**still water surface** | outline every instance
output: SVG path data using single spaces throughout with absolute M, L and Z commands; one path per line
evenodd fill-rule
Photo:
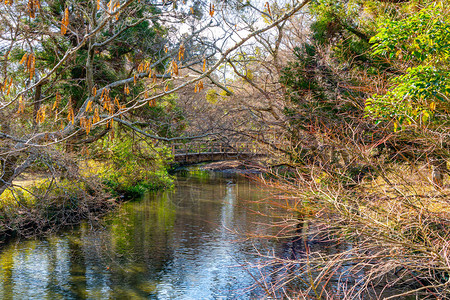
M 242 267 L 250 263 L 257 264 L 260 258 L 252 254 L 254 245 L 250 241 L 240 240 L 231 230 L 266 233 L 268 218 L 251 211 L 267 212 L 269 208 L 257 201 L 267 196 L 268 191 L 245 180 L 213 179 L 204 180 L 192 177 L 178 177 L 174 190 L 148 194 L 142 200 L 125 203 L 120 209 L 109 216 L 101 229 L 86 223 L 78 228 L 40 240 L 23 241 L 6 246 L 0 253 L 0 299 L 204 299 L 252 299 L 261 296 L 259 288 L 253 289 L 254 278 L 260 275 L 259 271 Z

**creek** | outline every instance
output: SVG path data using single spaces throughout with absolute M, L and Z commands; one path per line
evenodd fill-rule
M 13 242 L 3 247 L 0 253 L 0 299 L 243 299 L 254 299 L 264 295 L 254 280 L 264 275 L 262 269 L 248 268 L 248 264 L 259 264 L 264 260 L 254 253 L 254 247 L 269 249 L 272 245 L 267 241 L 255 242 L 236 235 L 234 231 L 245 233 L 271 234 L 269 224 L 270 208 L 262 200 L 270 194 L 269 190 L 245 179 L 227 178 L 204 178 L 200 176 L 177 176 L 174 189 L 166 191 L 148 193 L 141 199 L 125 203 L 97 225 L 89 223 L 40 239 Z

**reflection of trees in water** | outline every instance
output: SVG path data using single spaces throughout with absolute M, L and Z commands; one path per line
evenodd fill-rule
M 373 283 L 368 265 L 358 263 L 359 258 L 366 258 L 371 255 L 364 250 L 362 241 L 343 241 L 338 237 L 329 235 L 333 230 L 328 227 L 326 231 L 316 220 L 300 220 L 291 237 L 283 240 L 278 246 L 270 261 L 266 265 L 266 269 L 259 281 L 267 286 L 266 292 L 278 298 L 283 298 L 286 294 L 291 295 L 296 294 L 302 297 L 332 296 L 337 299 L 343 298 L 348 299 L 373 299 L 379 297 L 387 297 L 412 288 L 409 281 L 400 281 L 400 277 L 391 272 L 377 278 L 377 282 L 367 289 L 367 283 Z M 374 258 L 371 264 L 376 264 L 376 258 Z M 395 289 L 391 283 L 395 281 Z
M 275 251 L 272 256 L 269 254 L 264 272 L 262 272 L 259 280 L 261 285 L 265 285 L 265 292 L 276 298 L 283 298 L 288 294 L 292 295 L 292 291 L 297 291 L 303 296 L 310 297 L 308 296 L 317 297 L 315 290 L 320 294 L 324 289 L 328 293 L 338 290 L 336 286 L 344 284 L 348 285 L 357 283 L 355 275 L 358 273 L 348 272 L 350 266 L 328 264 L 321 258 L 326 257 L 330 257 L 349 250 L 350 245 L 346 243 L 341 243 L 329 236 L 325 234 L 318 224 L 310 220 L 305 219 L 303 220 L 296 220 L 297 226 L 294 226 L 293 232 L 286 234 L 291 237 L 282 239 L 275 247 Z M 317 268 L 318 263 L 321 267 Z M 324 292 L 322 296 L 327 295 Z
M 23 287 L 30 284 L 28 275 L 16 276 L 17 268 L 21 263 L 31 273 L 37 270 L 29 260 L 33 258 L 40 271 L 34 292 L 40 298 L 126 298 L 146 298 L 152 295 L 194 296 L 202 292 L 205 298 L 225 295 L 232 297 L 251 297 L 244 288 L 251 286 L 253 279 L 241 267 L 227 268 L 245 263 L 251 257 L 244 254 L 242 250 L 248 251 L 252 247 L 248 243 L 236 242 L 237 237 L 227 230 L 236 226 L 243 230 L 250 228 L 262 232 L 264 226 L 259 223 L 263 217 L 249 212 L 248 207 L 268 213 L 262 204 L 250 202 L 261 198 L 261 191 L 247 182 L 238 182 L 230 186 L 224 181 L 199 184 L 193 181 L 181 182 L 174 190 L 148 195 L 143 201 L 126 203 L 114 215 L 99 226 L 84 224 L 73 232 L 39 241 L 26 241 L 16 245 L 11 244 L 0 253 L 0 296 L 24 294 Z

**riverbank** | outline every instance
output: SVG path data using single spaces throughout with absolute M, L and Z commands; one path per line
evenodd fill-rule
M 376 172 L 364 178 L 357 184 L 350 185 L 334 173 L 326 173 L 323 168 L 311 168 L 308 177 L 300 178 L 278 179 L 268 183 L 271 187 L 279 190 L 279 200 L 274 203 L 274 207 L 280 207 L 291 216 L 276 224 L 281 232 L 270 239 L 291 238 L 293 246 L 289 259 L 274 256 L 268 259 L 272 265 L 285 264 L 295 267 L 297 271 L 280 278 L 280 281 L 289 283 L 301 278 L 311 284 L 293 291 L 292 298 L 314 298 L 321 299 L 320 295 L 331 293 L 339 298 L 351 299 L 360 298 L 368 299 L 385 297 L 387 299 L 411 296 L 419 298 L 434 294 L 445 299 L 450 293 L 448 278 L 450 274 L 449 261 L 450 211 L 449 206 L 450 192 L 446 184 L 441 187 L 434 185 L 430 178 L 430 168 L 419 168 L 405 164 L 391 164 L 380 172 Z M 317 242 L 325 244 L 327 248 L 317 249 Z M 345 282 L 346 286 L 335 286 L 336 282 Z
M 57 176 L 51 174 L 35 172 L 26 174 L 13 182 L 13 186 L 2 194 L 0 198 L 0 242 L 6 242 L 13 237 L 28 238 L 53 232 L 65 227 L 77 225 L 83 221 L 96 222 L 104 215 L 117 207 L 119 203 L 140 197 L 147 191 L 167 188 L 172 185 L 172 181 L 165 168 L 144 169 L 145 165 L 139 167 L 132 161 L 122 165 L 122 168 L 116 168 L 112 165 L 101 161 L 88 160 L 80 162 L 73 168 L 72 172 Z
M 24 174 L 14 182 L 15 189 L 8 190 L 0 197 L 0 241 L 5 242 L 9 239 L 15 237 L 27 238 L 56 231 L 64 227 L 77 225 L 84 220 L 96 221 L 103 215 L 116 208 L 119 203 L 141 197 L 146 191 L 166 189 L 172 185 L 172 180 L 161 163 L 159 168 L 151 167 L 146 168 L 136 162 L 130 161 L 126 162 L 122 160 L 120 164 L 113 165 L 91 159 L 80 161 L 75 168 L 78 172 L 72 172 L 68 178 L 63 176 L 55 177 L 50 174 L 36 172 Z M 188 172 L 193 174 L 197 171 L 216 173 L 224 177 L 233 177 L 239 175 L 252 175 L 264 172 L 262 164 L 255 162 L 225 161 L 204 164 L 198 167 L 190 168 Z

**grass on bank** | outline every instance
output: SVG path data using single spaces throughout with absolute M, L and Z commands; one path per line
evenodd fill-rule
M 107 156 L 103 156 L 101 160 L 79 160 L 75 167 L 72 166 L 71 170 L 77 170 L 71 174 L 63 173 L 56 174 L 52 177 L 20 182 L 20 187 L 14 181 L 14 186 L 3 193 L 0 197 L 0 239 L 5 239 L 9 236 L 19 235 L 27 237 L 51 230 L 55 230 L 62 226 L 78 224 L 82 219 L 95 219 L 100 215 L 112 209 L 116 204 L 118 200 L 137 198 L 149 190 L 163 189 L 171 186 L 173 182 L 167 171 L 166 163 L 169 158 L 165 149 L 158 149 L 159 152 L 127 139 L 115 143 L 109 147 Z

